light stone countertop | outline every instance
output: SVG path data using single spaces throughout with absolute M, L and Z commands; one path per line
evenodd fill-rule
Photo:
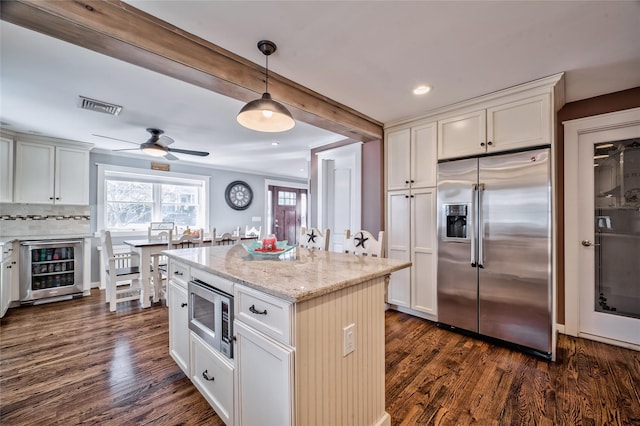
M 59 240 L 72 239 L 89 238 L 93 237 L 93 233 L 78 233 L 74 234 L 47 235 L 36 235 L 4 236 L 0 236 L 0 246 L 15 241 L 49 240 Z
M 276 258 L 250 255 L 241 244 L 230 246 L 205 247 L 162 251 L 168 256 L 196 268 L 219 276 L 294 303 L 318 297 L 411 266 L 411 262 L 401 260 L 360 256 L 333 252 L 313 251 L 298 247 Z

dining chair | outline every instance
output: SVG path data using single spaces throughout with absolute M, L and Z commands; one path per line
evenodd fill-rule
M 178 236 L 170 240 L 170 244 L 169 248 L 172 249 L 189 248 L 193 248 L 199 246 L 203 242 L 204 234 L 204 230 L 200 229 L 197 233 L 185 234 Z
M 151 222 L 148 228 L 148 240 L 152 241 L 157 240 L 167 240 L 170 232 L 174 232 L 174 222 Z
M 245 231 L 244 236 L 247 237 L 254 237 L 258 239 L 260 239 L 261 235 L 261 226 L 257 228 L 253 227 L 249 228 L 248 224 L 245 228 Z
M 225 245 L 233 245 L 237 243 L 241 239 L 240 235 L 231 235 L 233 234 L 227 232 L 220 235 L 215 235 L 212 239 L 212 243 L 210 243 L 214 246 Z
M 317 228 L 311 228 L 301 227 L 299 247 L 305 247 L 309 249 L 315 249 L 325 251 L 329 251 L 330 233 L 330 228 L 325 228 L 323 233 Z
M 101 237 L 102 253 L 105 266 L 108 265 L 105 272 L 107 277 L 106 294 L 106 299 L 109 304 L 109 308 L 111 312 L 115 312 L 118 303 L 134 300 L 140 300 L 141 294 L 141 279 L 139 260 L 139 256 L 135 253 L 120 253 L 114 254 L 111 234 L 110 231 L 101 231 Z M 124 264 L 128 266 L 120 266 Z
M 156 303 L 166 295 L 166 286 L 165 284 L 167 276 L 167 269 L 168 261 L 167 257 L 163 254 L 157 252 L 151 254 L 151 272 L 153 284 L 153 302 Z M 173 236 L 173 222 L 160 222 L 160 223 L 167 224 L 153 230 L 149 226 L 148 241 L 156 241 L 163 242 L 167 245 L 167 249 L 172 248 L 171 243 Z
M 345 233 L 345 239 L 344 252 L 359 255 L 378 257 L 385 257 L 385 253 L 384 249 L 385 245 L 384 239 L 385 235 L 384 231 L 379 231 L 377 240 L 370 232 L 363 230 L 359 230 L 352 235 L 348 228 Z

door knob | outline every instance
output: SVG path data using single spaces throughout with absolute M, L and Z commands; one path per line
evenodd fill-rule
M 592 241 L 588 240 L 583 240 L 582 239 L 581 244 L 586 247 L 593 246 L 600 246 L 600 244 L 594 244 Z

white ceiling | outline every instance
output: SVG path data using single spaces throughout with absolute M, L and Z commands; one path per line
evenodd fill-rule
M 257 40 L 268 39 L 278 44 L 278 50 L 269 60 L 269 69 L 385 124 L 421 115 L 431 110 L 463 100 L 564 71 L 566 75 L 566 102 L 640 86 L 640 1 L 443 2 L 421 1 L 284 1 L 170 1 L 136 0 L 127 3 L 263 66 L 264 58 L 256 47 Z M 1 120 L 7 129 L 93 143 L 103 149 L 131 148 L 135 146 L 93 136 L 98 134 L 141 143 L 148 139 L 145 127 L 159 127 L 177 141 L 172 147 L 210 151 L 212 155 L 203 159 L 178 154 L 182 160 L 199 161 L 218 167 L 261 172 L 283 176 L 307 177 L 309 148 L 344 138 L 300 122 L 293 130 L 279 134 L 264 134 L 244 129 L 234 119 L 242 103 L 132 65 L 2 22 L 1 26 L 0 105 Z M 124 110 L 118 118 L 76 108 L 78 94 L 124 106 Z M 434 90 L 419 98 L 410 92 L 418 84 L 430 84 Z

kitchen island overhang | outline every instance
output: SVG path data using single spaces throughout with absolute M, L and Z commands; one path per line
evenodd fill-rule
M 390 425 L 390 418 L 385 409 L 385 298 L 389 277 L 392 272 L 411 266 L 410 262 L 393 259 L 376 258 L 298 248 L 277 258 L 253 257 L 240 245 L 228 247 L 209 247 L 164 251 L 169 258 L 187 265 L 194 271 L 203 271 L 231 281 L 234 285 L 236 296 L 248 291 L 275 297 L 290 306 L 289 347 L 291 357 L 290 384 L 289 391 L 283 393 L 288 400 L 282 402 L 290 412 L 288 424 L 345 424 Z M 238 336 L 236 357 L 233 361 L 235 384 L 234 406 L 235 414 L 229 424 L 243 424 L 252 418 L 251 394 L 243 394 L 244 389 L 262 386 L 265 394 L 273 394 L 270 384 L 257 380 L 249 385 L 243 371 L 242 336 Z M 250 314 L 239 301 L 235 305 L 237 330 L 247 329 L 245 318 Z M 353 351 L 346 350 L 347 329 L 352 331 Z M 192 380 L 198 372 L 191 371 Z

